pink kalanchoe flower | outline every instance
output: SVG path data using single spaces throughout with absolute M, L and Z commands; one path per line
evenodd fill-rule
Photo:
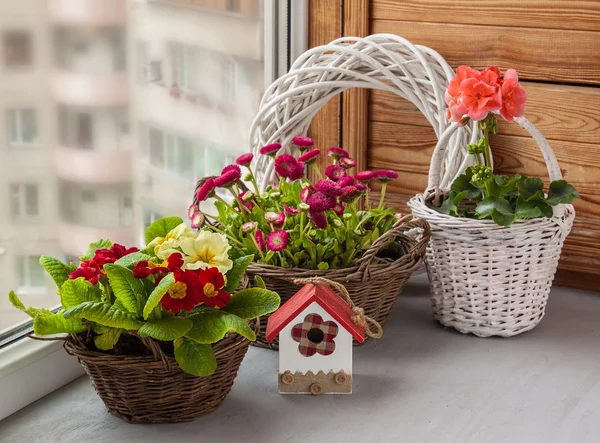
M 326 168 L 325 174 L 331 179 L 331 180 L 336 181 L 346 176 L 346 170 L 340 166 L 338 165 L 331 165 Z
M 193 204 L 189 206 L 188 211 L 188 217 L 191 221 L 192 220 L 195 213 L 199 211 L 198 207 L 194 204 Z
M 197 212 L 196 211 L 191 219 L 191 227 L 194 229 L 198 229 L 204 225 L 205 219 L 205 218 L 202 212 L 198 211 Z
M 365 171 L 358 172 L 355 174 L 355 178 L 357 181 L 365 183 L 370 181 L 374 178 L 375 174 L 373 171 L 367 170 Z
M 515 117 L 520 117 L 524 114 L 525 104 L 527 97 L 527 93 L 520 85 L 518 81 L 518 73 L 513 69 L 508 69 L 505 74 L 501 85 L 502 101 L 502 108 L 500 109 L 500 113 L 507 122 L 513 122 Z
M 243 224 L 242 224 L 241 228 L 243 232 L 250 232 L 254 230 L 256 228 L 257 224 L 256 222 L 250 221 Z
M 379 181 L 382 182 L 387 182 L 398 178 L 398 174 L 395 171 L 391 170 L 379 170 L 375 172 L 374 178 Z
M 198 202 L 204 201 L 208 198 L 212 197 L 214 195 L 216 186 L 213 179 L 209 178 L 201 185 L 196 194 L 196 198 Z
M 263 231 L 259 229 L 255 232 L 254 237 L 260 251 L 264 251 L 265 250 L 265 246 L 264 235 Z
M 240 180 L 240 174 L 235 170 L 228 170 L 220 176 L 214 179 L 214 185 L 217 187 L 222 187 L 227 188 L 232 186 Z
M 301 151 L 303 151 L 315 145 L 313 139 L 305 136 L 298 136 L 293 138 L 292 143 Z
M 333 197 L 325 194 L 321 192 L 316 192 L 311 195 L 308 199 L 306 203 L 310 206 L 310 209 L 316 211 L 320 212 L 325 211 L 334 207 L 336 203 L 336 199 Z
M 251 163 L 253 159 L 254 155 L 251 153 L 247 153 L 240 156 L 236 159 L 236 164 L 240 166 L 249 166 Z
M 328 156 L 329 156 L 336 160 L 340 158 L 349 157 L 349 153 L 344 149 L 339 147 L 330 147 L 327 152 Z
M 284 224 L 285 220 L 285 214 L 282 212 L 266 212 L 265 215 L 265 220 L 269 223 L 273 224 L 275 226 L 281 226 Z
M 290 172 L 288 177 L 290 181 L 293 181 L 301 179 L 304 176 L 305 172 L 305 166 L 303 162 L 299 161 L 297 161 L 295 166 L 291 168 Z
M 328 179 L 323 179 L 319 181 L 315 184 L 316 190 L 333 197 L 337 197 L 341 195 L 343 191 L 341 186 L 337 183 L 332 180 Z
M 251 200 L 247 200 L 244 198 L 249 191 L 245 191 L 247 192 L 242 192 L 238 194 L 238 202 L 237 200 L 238 205 L 242 204 L 247 207 L 251 212 L 254 207 L 254 202 Z
M 288 178 L 292 174 L 296 174 L 298 167 L 298 163 L 296 159 L 292 155 L 288 154 L 282 154 L 275 159 L 275 170 L 278 176 L 284 178 Z
M 342 188 L 347 186 L 354 185 L 355 183 L 355 179 L 351 176 L 344 176 L 346 177 L 342 177 L 337 183 Z
M 299 214 L 300 212 L 300 210 L 293 208 L 285 204 L 283 205 L 285 214 L 289 216 L 293 216 Z
M 333 209 L 333 210 L 338 216 L 342 216 L 344 214 L 345 208 L 342 204 L 338 202 Z
M 288 245 L 289 235 L 287 231 L 283 230 L 277 230 L 272 232 L 267 235 L 266 242 L 267 248 L 271 251 L 279 252 L 285 249 Z
M 364 193 L 368 190 L 367 186 L 361 183 L 358 183 L 354 185 L 356 188 L 360 193 Z
M 356 166 L 356 161 L 353 159 L 349 157 L 343 157 L 339 159 L 339 164 L 346 169 L 349 169 Z
M 300 193 L 300 200 L 305 203 L 307 203 L 308 198 L 315 192 L 315 189 L 310 186 L 306 186 L 308 187 L 303 188 Z
M 359 193 L 358 189 L 354 186 L 348 186 L 344 188 L 343 187 L 343 192 L 341 196 L 339 198 L 340 201 L 350 203 L 356 199 L 360 193 Z
M 310 164 L 314 163 L 319 156 L 320 154 L 320 150 L 318 149 L 312 149 L 299 157 L 298 160 L 306 164 Z
M 309 209 L 308 211 L 308 215 L 315 226 L 316 227 L 320 229 L 325 229 L 327 226 L 327 219 L 324 213 L 322 212 Z
M 273 157 L 274 157 L 281 148 L 281 144 L 279 143 L 273 143 L 262 147 L 259 152 L 263 155 L 267 155 Z

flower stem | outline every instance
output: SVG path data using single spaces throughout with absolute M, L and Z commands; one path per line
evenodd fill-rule
M 491 163 L 491 158 L 489 144 L 489 129 L 487 124 L 484 130 L 484 142 L 485 152 L 484 150 L 486 165 L 490 167 L 491 167 L 492 161 Z
M 250 165 L 247 166 L 250 176 L 250 180 L 253 185 L 255 191 L 255 195 L 259 195 L 259 189 L 253 172 L 250 166 Z
M 316 172 L 315 173 L 319 180 L 321 180 L 323 177 L 321 172 L 314 161 L 311 165 L 312 169 Z
M 233 196 L 235 201 L 237 201 L 240 208 L 244 208 L 242 209 L 249 214 L 251 213 L 251 212 L 248 207 L 247 207 L 239 196 L 235 194 L 231 188 L 228 188 L 228 189 Z
M 214 198 L 220 201 L 221 202 L 230 209 L 234 212 L 237 212 L 234 208 L 221 197 L 215 193 Z
M 207 222 L 206 226 L 218 233 L 219 233 L 225 236 L 229 239 L 234 242 L 239 246 L 243 247 L 244 246 L 242 242 L 233 237 L 229 234 L 221 230 L 213 225 Z
M 369 199 L 369 189 L 367 184 L 367 188 L 365 192 L 365 208 L 366 210 L 370 210 Z
M 384 204 L 384 199 L 386 190 L 387 182 L 383 181 L 385 182 L 382 183 L 380 200 L 379 202 L 378 209 L 382 209 Z
M 265 260 L 265 257 L 257 242 L 254 233 L 256 232 L 253 232 L 250 236 L 258 251 L 263 261 Z

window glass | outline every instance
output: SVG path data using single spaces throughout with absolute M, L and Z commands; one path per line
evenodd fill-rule
M 31 64 L 31 37 L 29 33 L 25 31 L 12 31 L 4 33 L 3 37 L 4 61 L 7 67 L 14 67 L 27 66 Z
M 11 145 L 30 145 L 36 142 L 37 138 L 37 126 L 36 113 L 35 109 L 26 108 L 22 109 L 9 109 L 7 112 L 7 116 L 8 138 Z

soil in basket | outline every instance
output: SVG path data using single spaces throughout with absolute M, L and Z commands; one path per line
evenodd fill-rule
M 94 340 L 95 334 L 90 334 L 88 335 L 84 333 L 81 337 L 82 337 L 88 350 L 117 355 L 140 356 L 148 356 L 153 354 L 138 338 L 128 334 L 123 334 L 113 349 L 109 351 L 100 351 L 95 345 Z M 174 355 L 173 342 L 158 342 L 162 351 L 167 355 L 172 356 Z

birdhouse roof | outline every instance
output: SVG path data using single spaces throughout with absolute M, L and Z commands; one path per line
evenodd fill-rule
M 316 302 L 355 338 L 359 342 L 364 342 L 364 327 L 358 325 L 352 322 L 352 310 L 344 300 L 334 291 L 329 286 L 323 285 L 319 285 L 307 284 L 294 295 L 273 314 L 269 317 L 266 334 L 267 341 L 271 342 L 279 333 L 284 327 L 292 321 L 312 303 Z

